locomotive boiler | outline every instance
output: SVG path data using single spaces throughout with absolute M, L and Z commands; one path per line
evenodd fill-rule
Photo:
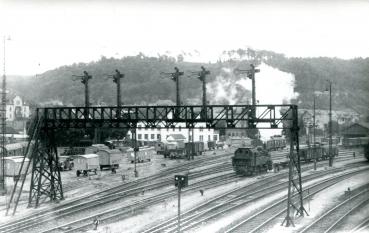
M 235 152 L 232 158 L 232 165 L 237 175 L 250 176 L 262 173 L 272 169 L 272 162 L 271 157 L 267 150 L 265 150 L 260 147 L 256 148 L 244 147 L 242 148 L 238 148 Z

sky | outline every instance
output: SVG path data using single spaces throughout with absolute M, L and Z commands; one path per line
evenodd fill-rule
M 300 0 L 292 1 L 285 0 L 272 2 L 268 0 L 255 1 L 209 1 L 205 0 L 191 1 L 177 0 L 167 1 L 163 0 L 153 1 L 142 0 L 134 1 L 84 1 L 0 0 L 0 34 L 2 39 L 10 36 L 10 40 L 5 40 L 6 75 L 35 75 L 57 67 L 74 63 L 96 61 L 102 56 L 119 58 L 124 56 L 135 55 L 139 52 L 154 56 L 170 51 L 173 55 L 183 52 L 200 52 L 194 57 L 185 58 L 189 61 L 199 61 L 203 62 L 216 61 L 224 50 L 243 48 L 263 49 L 285 54 L 290 57 L 313 57 L 324 56 L 348 59 L 358 57 L 369 57 L 368 43 L 369 39 L 369 0 L 336 1 L 304 1 Z M 3 64 L 3 43 L 1 43 L 1 60 Z

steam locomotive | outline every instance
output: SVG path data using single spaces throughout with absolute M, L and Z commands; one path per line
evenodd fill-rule
M 280 158 L 273 161 L 273 160 L 269 151 L 261 148 L 262 147 L 252 148 L 243 147 L 236 150 L 232 159 L 232 166 L 237 175 L 250 176 L 271 170 L 273 166 L 277 170 L 288 165 L 289 161 L 289 152 L 286 151 L 284 158 Z M 329 145 L 323 144 L 324 145 L 318 144 L 314 146 L 301 145 L 299 149 L 300 159 L 301 162 L 305 162 L 307 163 L 315 160 L 325 160 L 329 159 Z M 338 148 L 336 145 L 332 145 L 332 156 L 338 156 Z

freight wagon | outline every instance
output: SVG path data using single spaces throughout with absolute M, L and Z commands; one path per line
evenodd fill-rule
M 202 154 L 204 151 L 204 142 L 188 142 L 186 143 L 185 144 L 185 153 L 187 157 L 189 157 L 193 155 L 196 156 L 202 155 Z
M 122 161 L 123 156 L 120 150 L 116 149 L 108 150 L 110 149 L 106 149 L 104 150 L 100 150 L 96 153 L 99 155 L 99 160 L 100 170 L 102 170 L 105 168 L 111 169 L 113 173 L 116 169 L 119 168 L 119 165 Z
M 24 156 L 24 154 L 28 145 L 28 142 L 16 142 L 18 143 L 13 143 L 5 145 L 5 147 L 7 151 L 7 156 Z
M 4 158 L 5 172 L 5 176 L 10 177 L 18 178 L 19 177 L 19 172 L 23 162 L 24 156 L 13 156 L 11 157 L 6 157 Z M 20 175 L 23 176 L 26 174 L 26 169 L 30 161 L 28 158 L 25 158 L 24 163 L 21 174 Z
M 76 170 L 76 175 L 79 176 L 82 174 L 85 176 L 87 176 L 89 172 L 94 172 L 94 174 L 97 174 L 97 169 L 101 168 L 100 167 L 99 160 L 99 156 L 96 154 L 86 154 L 84 155 L 79 155 L 75 156 L 74 162 L 74 166 Z
M 270 151 L 273 151 L 285 148 L 286 146 L 286 139 L 282 137 L 272 137 L 271 139 L 266 141 L 266 149 Z
M 155 147 L 139 147 L 137 151 L 136 152 L 136 162 L 140 163 L 147 161 L 151 161 L 154 155 L 156 154 Z M 132 163 L 134 163 L 135 161 L 135 157 L 134 150 L 135 149 L 131 148 L 126 151 L 127 159 Z
M 208 141 L 207 144 L 208 150 L 215 150 L 216 146 L 216 142 L 214 141 Z
M 342 146 L 347 148 L 354 147 L 362 147 L 368 143 L 369 141 L 369 137 L 358 137 L 354 138 L 343 138 L 342 141 Z

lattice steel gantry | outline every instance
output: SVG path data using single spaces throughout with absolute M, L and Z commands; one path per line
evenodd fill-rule
M 303 206 L 299 149 L 298 130 L 299 132 L 297 109 L 297 105 L 208 105 L 206 106 L 138 106 L 92 107 L 77 107 L 43 108 L 37 109 L 36 119 L 37 125 L 35 133 L 32 137 L 35 142 L 31 157 L 33 164 L 31 184 L 31 192 L 29 198 L 29 203 L 38 206 L 42 197 L 47 197 L 54 201 L 63 200 L 63 194 L 62 183 L 58 166 L 58 156 L 56 149 L 54 132 L 58 129 L 81 128 L 135 128 L 138 122 L 149 128 L 162 127 L 170 128 L 174 127 L 179 123 L 185 124 L 187 128 L 200 128 L 202 123 L 206 123 L 206 127 L 218 129 L 223 128 L 256 129 L 283 129 L 290 130 L 291 139 L 288 195 L 286 225 L 294 224 L 289 214 L 291 207 L 296 209 L 302 217 L 306 211 Z M 299 206 L 292 200 L 297 196 Z M 292 195 L 295 189 L 298 195 Z

